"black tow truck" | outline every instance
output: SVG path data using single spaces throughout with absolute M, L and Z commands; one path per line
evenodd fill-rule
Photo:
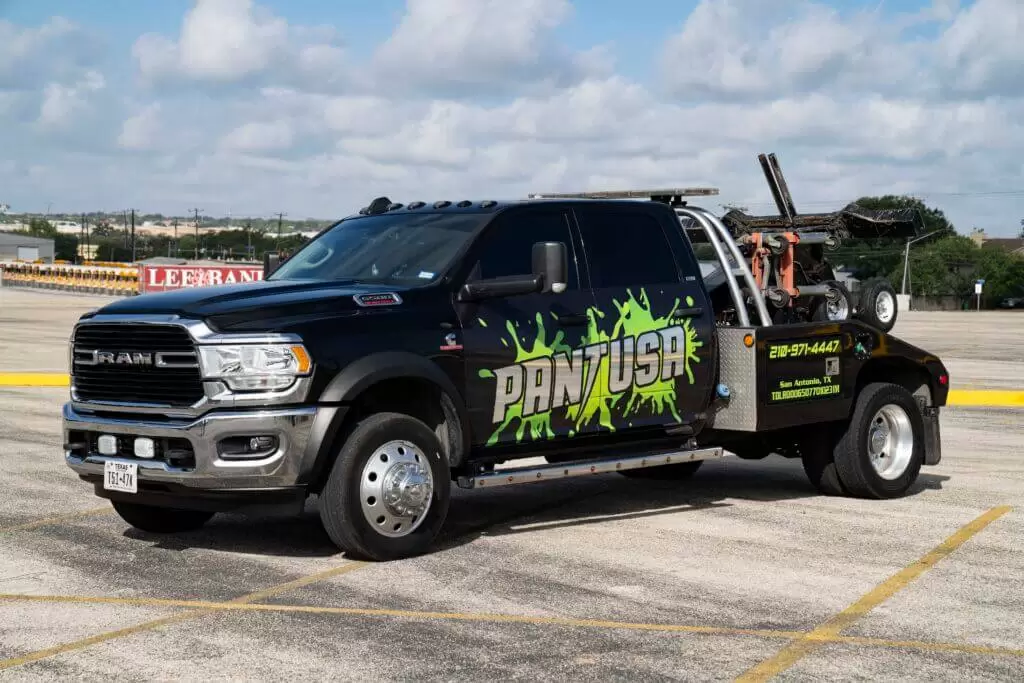
M 745 257 L 722 220 L 686 199 L 716 193 L 713 187 L 534 197 L 522 200 L 395 203 L 383 197 L 330 227 L 279 265 L 269 258 L 264 281 L 143 295 L 114 302 L 79 319 L 70 338 L 71 395 L 63 410 L 66 463 L 130 524 L 145 531 L 171 533 L 199 528 L 217 513 L 258 503 L 302 504 L 313 494 L 329 538 L 351 556 L 378 561 L 429 552 L 447 516 L 452 488 L 490 488 L 611 472 L 626 476 L 684 480 L 706 460 L 730 455 L 758 459 L 773 453 L 801 459 L 808 478 L 822 494 L 884 499 L 906 494 L 924 466 L 940 462 L 939 409 L 946 403 L 949 378 L 939 358 L 859 319 L 775 323 Z M 715 258 L 699 262 L 687 233 L 700 227 Z M 545 463 L 528 466 L 516 461 L 540 455 Z

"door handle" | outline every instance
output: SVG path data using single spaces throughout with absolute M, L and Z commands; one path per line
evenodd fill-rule
M 578 326 L 587 324 L 589 320 L 588 316 L 584 314 L 565 314 L 557 316 L 560 324 L 567 326 Z
M 699 316 L 703 313 L 703 307 L 691 307 L 689 308 L 679 309 L 673 313 L 671 317 L 676 320 L 684 318 Z

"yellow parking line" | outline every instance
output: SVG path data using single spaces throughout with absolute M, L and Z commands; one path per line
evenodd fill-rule
M 942 559 L 949 555 L 990 524 L 1013 509 L 1007 505 L 991 509 L 964 526 L 924 556 L 887 579 L 844 610 L 803 636 L 793 641 L 774 656 L 751 668 L 736 680 L 741 682 L 766 681 L 783 672 L 825 643 L 832 641 L 870 611 L 903 589 Z
M 15 387 L 68 387 L 70 382 L 68 375 L 63 373 L 5 372 L 0 372 L 0 386 Z
M 106 513 L 113 509 L 109 506 L 105 506 L 38 520 L 7 527 L 0 527 L 0 533 L 7 533 L 28 530 L 81 518 Z
M 1006 390 L 950 390 L 948 399 L 949 405 L 983 407 L 1024 407 L 1024 391 Z
M 53 656 L 86 648 L 90 646 L 187 620 L 217 611 L 206 607 L 195 610 L 156 619 L 121 629 L 110 631 L 12 658 L 0 660 L 0 671 L 44 659 Z M 347 573 L 365 566 L 366 562 L 349 562 L 344 565 L 310 575 L 302 578 L 238 597 L 223 604 L 240 605 L 275 596 L 281 593 Z
M 948 404 L 952 406 L 988 407 L 1024 407 L 1024 390 L 954 389 L 949 391 Z M 0 372 L 0 387 L 68 387 L 70 382 L 69 375 L 62 373 L 26 372 Z
M 749 636 L 776 639 L 812 638 L 817 642 L 934 651 L 948 651 L 997 656 L 1024 657 L 1024 649 L 1016 649 L 957 643 L 905 640 L 822 634 L 816 635 L 804 630 L 755 629 L 720 626 L 631 622 L 609 620 L 486 613 L 469 613 L 370 608 L 326 607 L 309 605 L 198 601 L 152 598 L 128 598 L 97 596 L 0 594 L 0 602 L 7 601 L 120 605 L 163 608 L 183 608 L 205 612 L 232 611 L 318 614 L 375 617 L 391 617 L 426 620 L 469 621 L 488 623 L 510 623 L 615 630 L 634 630 L 732 636 Z M 300 579 L 306 584 L 312 580 Z

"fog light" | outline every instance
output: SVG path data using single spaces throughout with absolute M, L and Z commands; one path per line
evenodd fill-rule
M 134 453 L 137 457 L 145 459 L 151 459 L 155 457 L 156 452 L 154 440 L 150 438 L 140 437 L 135 439 L 134 444 Z
M 118 448 L 117 437 L 112 435 L 102 435 L 98 437 L 97 444 L 97 450 L 101 455 L 110 456 L 115 456 L 118 452 Z
M 225 459 L 256 459 L 269 456 L 278 449 L 279 443 L 277 436 L 265 435 L 254 435 L 250 436 L 239 436 L 226 438 L 218 444 L 219 456 Z

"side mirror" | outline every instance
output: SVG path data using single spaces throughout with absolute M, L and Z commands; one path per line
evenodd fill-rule
M 280 255 L 278 252 L 265 252 L 263 266 L 264 272 L 263 277 L 265 279 L 271 275 L 279 266 L 281 262 Z
M 568 281 L 568 265 L 566 244 L 559 242 L 538 242 L 533 245 L 532 254 L 532 267 L 534 275 L 541 276 L 543 284 L 542 293 L 561 293 L 566 290 Z

